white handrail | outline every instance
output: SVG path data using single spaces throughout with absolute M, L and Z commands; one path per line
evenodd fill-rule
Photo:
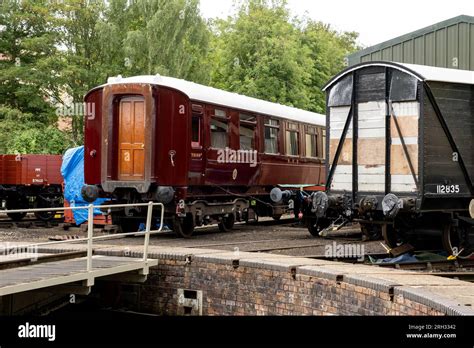
M 88 229 L 87 238 L 82 238 L 70 240 L 55 241 L 29 244 L 21 244 L 9 247 L 9 248 L 13 249 L 18 247 L 27 248 L 56 244 L 73 243 L 87 241 L 87 272 L 92 271 L 92 262 L 93 240 L 109 239 L 124 236 L 134 236 L 141 235 L 145 236 L 143 254 L 143 261 L 146 261 L 148 257 L 148 251 L 150 236 L 152 234 L 156 234 L 162 231 L 163 227 L 164 213 L 164 205 L 161 203 L 155 203 L 151 201 L 147 203 L 134 203 L 128 204 L 106 205 L 95 206 L 92 204 L 85 206 L 44 208 L 5 210 L 0 210 L 0 212 L 9 213 L 16 213 L 46 211 L 60 211 L 84 209 L 88 209 Z M 147 216 L 144 232 L 124 233 L 102 236 L 93 236 L 93 222 L 94 216 L 93 212 L 95 208 L 112 208 L 135 207 L 144 207 L 147 206 Z M 159 228 L 155 230 L 151 230 L 151 225 L 154 206 L 160 206 L 160 224 Z

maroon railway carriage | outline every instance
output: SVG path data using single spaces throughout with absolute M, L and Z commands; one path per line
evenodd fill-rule
M 116 202 L 125 203 L 153 201 L 164 203 L 167 223 L 180 236 L 189 237 L 196 226 L 217 222 L 222 230 L 229 230 L 234 222 L 249 219 L 253 214 L 278 217 L 287 210 L 289 194 L 277 190 L 273 198 L 277 203 L 272 202 L 269 195 L 271 190 L 282 183 L 296 187 L 304 185 L 322 188 L 325 180 L 325 116 L 212 88 L 186 81 L 157 75 L 109 79 L 108 83 L 91 90 L 85 97 L 87 109 L 92 111 L 87 118 L 85 128 L 85 185 L 82 192 L 85 199 L 91 201 L 98 196 L 113 198 Z M 112 210 L 113 220 L 125 230 L 136 230 L 146 211 L 136 209 Z
M 34 207 L 43 208 L 56 206 L 61 203 L 62 195 L 62 185 L 63 179 L 60 172 L 62 157 L 61 155 L 21 155 L 0 155 L 0 202 L 2 202 L 6 209 L 26 209 Z M 38 212 L 34 215 L 43 220 L 49 220 L 54 216 L 54 212 Z M 14 220 L 21 220 L 27 213 L 9 213 L 8 216 Z

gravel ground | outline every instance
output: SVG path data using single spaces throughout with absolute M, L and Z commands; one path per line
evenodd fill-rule
M 267 219 L 263 219 L 257 224 L 236 224 L 231 232 L 221 233 L 216 225 L 196 229 L 195 235 L 190 239 L 183 239 L 176 237 L 172 231 L 163 232 L 159 235 L 151 236 L 150 245 L 174 246 L 179 247 L 206 248 L 235 251 L 236 250 L 245 251 L 266 252 L 285 255 L 302 256 L 323 255 L 325 251 L 325 245 L 335 242 L 339 244 L 354 243 L 361 243 L 357 236 L 328 239 L 316 238 L 310 235 L 306 228 L 299 226 L 290 219 L 277 223 Z M 71 228 L 66 231 L 60 226 L 48 228 L 34 227 L 26 228 L 0 227 L 0 242 L 47 242 L 51 236 L 71 236 L 86 237 L 87 233 L 79 228 Z M 143 237 L 122 237 L 122 238 L 94 241 L 94 245 L 143 245 Z M 384 253 L 384 249 L 379 241 L 363 242 L 364 253 Z M 94 236 L 106 234 L 96 228 Z

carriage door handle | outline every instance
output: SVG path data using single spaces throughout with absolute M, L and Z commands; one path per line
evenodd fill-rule
M 176 151 L 174 150 L 170 150 L 168 154 L 169 154 L 171 164 L 174 168 L 175 165 L 174 160 L 175 154 L 176 156 Z

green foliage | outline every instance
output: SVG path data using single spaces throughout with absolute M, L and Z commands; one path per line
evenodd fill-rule
M 249 0 L 243 2 L 236 16 L 228 19 L 212 22 L 215 35 L 212 41 L 212 53 L 213 69 L 211 75 L 211 83 L 216 87 L 259 98 L 322 113 L 324 112 L 325 97 L 321 89 L 327 81 L 344 67 L 344 57 L 356 49 L 357 33 L 338 33 L 323 23 L 291 19 L 285 1 Z
M 54 116 L 53 109 L 47 100 L 58 91 L 59 86 L 55 82 L 53 70 L 56 63 L 52 59 L 57 53 L 56 43 L 57 36 L 53 29 L 54 18 L 48 9 L 45 1 L 34 1 L 26 0 L 21 2 L 11 1 L 5 1 L 0 4 L 0 52 L 4 55 L 0 63 L 0 105 L 7 105 L 26 113 L 32 113 L 38 121 L 46 123 L 51 121 L 51 116 Z
M 302 30 L 302 41 L 305 46 L 309 47 L 310 51 L 310 58 L 313 63 L 311 70 L 311 80 L 310 84 L 311 88 L 311 104 L 310 109 L 316 112 L 325 113 L 325 94 L 321 88 L 335 75 L 345 67 L 344 60 L 346 56 L 356 50 L 356 40 L 359 34 L 352 32 L 339 33 L 331 29 L 330 26 L 319 22 L 308 21 Z
M 23 113 L 19 110 L 0 105 L 0 153 L 7 153 L 14 154 L 18 153 L 41 154 L 60 154 L 73 145 L 70 139 L 70 135 L 57 129 L 54 125 L 46 125 L 41 122 L 35 121 L 33 114 Z
M 135 16 L 134 29 L 128 31 L 124 44 L 127 73 L 132 75 L 143 74 L 160 74 L 182 78 L 198 82 L 205 80 L 208 75 L 208 68 L 206 62 L 210 32 L 199 11 L 199 0 L 141 0 L 135 2 L 130 10 Z
M 35 124 L 30 124 L 30 127 L 26 128 L 21 132 L 15 132 L 14 135 L 7 144 L 7 151 L 5 152 L 12 153 L 35 154 L 61 154 L 69 147 L 73 145 L 67 142 L 67 135 L 54 126 L 42 127 L 35 127 Z
M 219 21 L 215 23 L 217 35 L 213 43 L 213 64 L 212 83 L 220 88 L 263 99 L 302 108 L 309 108 L 310 94 L 308 87 L 310 79 L 310 75 L 308 67 L 312 66 L 308 48 L 302 45 L 302 39 L 298 30 L 290 21 L 288 12 L 283 2 L 275 2 L 268 4 L 264 1 L 250 1 L 243 5 L 236 16 L 226 21 Z
M 40 0 L 5 0 L 0 2 L 0 138 L 0 152 L 61 153 L 69 146 L 80 145 L 83 140 L 84 117 L 72 116 L 72 132 L 64 132 L 57 129 L 57 107 L 68 106 L 67 99 L 79 104 L 90 89 L 105 82 L 109 76 L 124 75 L 161 74 L 185 79 L 279 103 L 323 113 L 325 98 L 321 88 L 330 78 L 344 67 L 344 57 L 356 49 L 357 33 L 337 33 L 328 25 L 306 19 L 291 18 L 285 0 L 242 0 L 235 15 L 225 20 L 204 20 L 199 11 L 199 0 L 68 0 L 61 1 Z

